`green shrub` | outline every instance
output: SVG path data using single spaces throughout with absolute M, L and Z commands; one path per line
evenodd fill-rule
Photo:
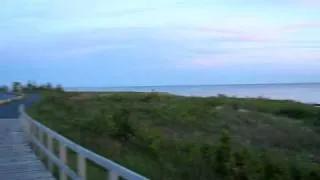
M 276 114 L 285 116 L 298 119 L 307 118 L 311 118 L 316 116 L 315 112 L 312 111 L 304 108 L 292 107 L 287 107 L 280 109 L 274 113 L 276 113 Z
M 114 125 L 115 130 L 114 131 L 110 136 L 122 141 L 128 141 L 131 137 L 135 135 L 134 130 L 129 122 L 130 111 L 128 109 L 124 108 L 122 108 L 112 116 L 112 121 Z
M 247 99 L 229 98 L 224 96 L 207 98 L 189 97 L 184 97 L 155 93 L 111 93 L 107 95 L 72 93 L 47 93 L 40 102 L 33 105 L 29 110 L 34 117 L 51 128 L 93 150 L 135 171 L 142 173 L 152 179 L 161 179 L 172 180 L 177 179 L 192 180 L 196 179 L 203 180 L 220 179 L 232 180 L 303 179 L 319 179 L 319 165 L 307 155 L 317 156 L 315 149 L 320 148 L 318 140 L 320 136 L 315 132 L 320 115 L 320 111 L 310 106 L 288 101 L 275 101 L 264 99 Z M 245 113 L 237 112 L 241 108 L 249 110 Z M 215 108 L 215 106 L 223 106 L 223 108 Z M 82 141 L 78 134 L 84 139 Z

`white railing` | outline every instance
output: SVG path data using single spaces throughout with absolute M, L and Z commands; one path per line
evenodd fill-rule
M 59 168 L 59 174 L 60 180 L 67 180 L 68 177 L 74 180 L 87 180 L 87 174 L 86 161 L 89 160 L 101 167 L 106 171 L 106 179 L 111 180 L 118 180 L 120 177 L 129 180 L 146 180 L 148 179 L 130 170 L 87 149 L 82 147 L 79 145 L 64 137 L 40 123 L 32 119 L 25 111 L 23 104 L 19 108 L 21 122 L 28 141 L 35 147 L 40 150 L 40 158 L 46 156 L 48 160 L 48 170 L 53 172 L 53 163 Z M 67 148 L 68 148 L 75 152 L 77 156 L 77 172 L 74 172 L 67 164 Z M 54 153 L 53 140 L 56 140 L 59 144 L 59 158 Z M 47 138 L 47 142 L 45 142 L 45 135 Z

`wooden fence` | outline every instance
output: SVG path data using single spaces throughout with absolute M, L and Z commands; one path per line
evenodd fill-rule
M 87 180 L 87 159 L 93 162 L 99 166 L 104 169 L 105 173 L 106 179 L 111 180 L 117 180 L 121 177 L 122 179 L 131 180 L 147 180 L 147 178 L 140 175 L 114 162 L 91 151 L 83 147 L 64 137 L 56 132 L 52 130 L 28 116 L 23 105 L 19 106 L 20 118 L 27 139 L 26 140 L 30 141 L 31 145 L 37 149 L 41 152 L 39 156 L 46 157 L 48 161 L 48 170 L 53 172 L 53 163 L 59 168 L 59 180 L 66 180 L 70 178 L 74 180 Z M 67 152 L 68 148 L 76 153 L 77 157 L 77 172 L 73 171 L 67 164 Z M 56 156 L 54 152 L 53 141 L 54 139 L 59 145 L 59 156 Z

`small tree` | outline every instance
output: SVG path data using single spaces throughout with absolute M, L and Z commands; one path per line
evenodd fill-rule
M 9 90 L 8 86 L 4 85 L 3 85 L 1 86 L 0 87 L 0 92 L 8 92 Z
M 63 89 L 62 85 L 59 84 L 55 87 L 56 91 L 63 92 L 64 91 L 64 87 Z
M 27 92 L 31 92 L 36 90 L 36 86 L 35 83 L 34 83 L 30 81 L 28 81 L 28 83 L 26 85 L 26 90 Z
M 47 83 L 45 86 L 45 87 L 47 90 L 51 90 L 53 87 L 54 86 L 50 83 Z
M 12 85 L 12 91 L 15 92 L 21 92 L 22 88 L 22 84 L 19 82 L 13 82 Z

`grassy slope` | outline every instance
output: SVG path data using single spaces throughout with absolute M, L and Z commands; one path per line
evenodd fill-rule
M 289 101 L 275 101 L 264 99 L 240 99 L 221 97 L 202 98 L 198 97 L 183 97 L 164 94 L 148 93 L 66 93 L 47 97 L 39 103 L 32 106 L 29 110 L 33 117 L 43 123 L 62 134 L 91 149 L 136 171 L 153 179 L 188 179 L 184 176 L 200 179 L 211 179 L 219 175 L 207 173 L 216 170 L 208 169 L 208 164 L 204 164 L 205 158 L 192 151 L 208 146 L 211 152 L 217 152 L 217 145 L 223 129 L 227 129 L 231 138 L 231 145 L 235 152 L 243 148 L 249 149 L 252 155 L 260 158 L 260 152 L 267 152 L 272 160 L 284 162 L 291 161 L 297 162 L 302 169 L 307 169 L 319 165 L 320 159 L 320 140 L 319 127 L 320 109 L 312 106 Z M 252 170 L 254 162 L 248 162 L 247 173 L 250 178 L 262 179 L 262 173 L 257 170 Z M 189 165 L 198 168 L 195 172 L 189 172 Z M 310 171 L 306 171 L 301 170 L 302 174 Z M 191 158 L 193 162 L 186 161 Z M 230 158 L 230 163 L 234 162 Z

